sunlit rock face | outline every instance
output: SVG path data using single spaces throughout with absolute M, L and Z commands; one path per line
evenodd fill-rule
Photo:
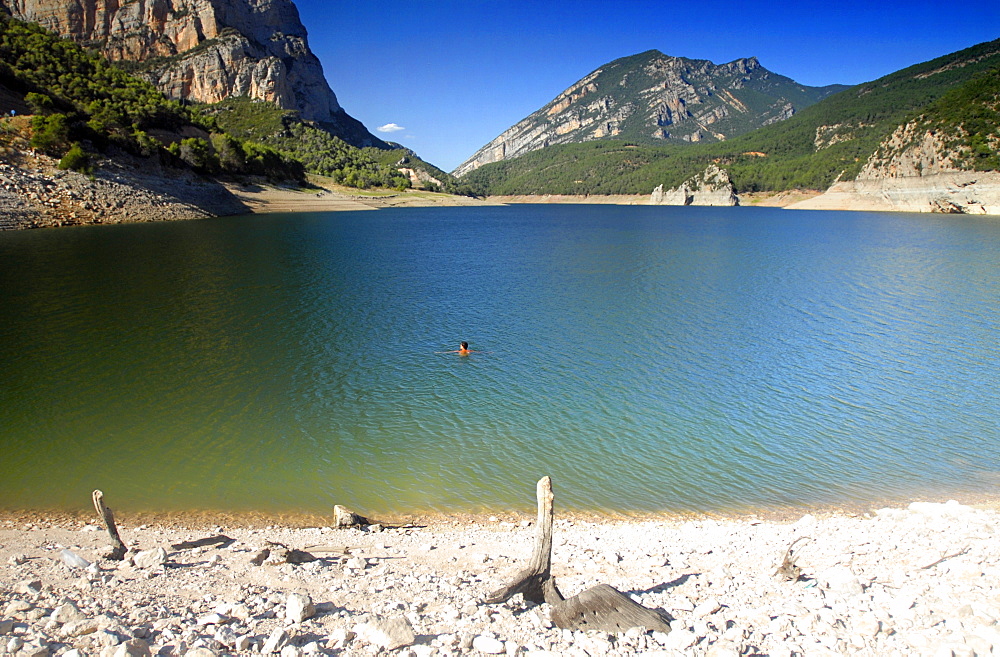
M 707 61 L 668 56 L 653 50 L 610 62 L 576 82 L 544 106 L 505 131 L 480 149 L 452 173 L 460 176 L 489 163 L 515 158 L 532 151 L 554 145 L 606 139 L 652 143 L 673 141 L 678 142 L 720 141 L 790 117 L 797 111 L 839 90 L 839 86 L 809 87 L 769 71 L 754 57 L 740 59 L 720 65 Z
M 347 141 L 360 144 L 379 141 L 343 111 L 323 74 L 321 63 L 308 46 L 307 33 L 291 0 L 33 0 L 0 0 L 0 6 L 19 19 L 38 23 L 55 32 L 102 51 L 110 60 L 134 62 L 135 71 L 156 85 L 167 97 L 210 103 L 234 96 L 245 96 L 274 102 L 283 108 L 298 110 L 305 119 L 341 125 L 354 136 Z

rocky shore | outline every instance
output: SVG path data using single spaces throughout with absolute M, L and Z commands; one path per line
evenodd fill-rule
M 669 634 L 636 628 L 620 634 L 559 630 L 548 619 L 548 605 L 528 605 L 518 596 L 503 605 L 484 605 L 485 594 L 506 584 L 530 554 L 535 528 L 526 516 L 449 519 L 350 529 L 248 523 L 118 522 L 129 553 L 123 562 L 101 559 L 109 544 L 106 531 L 84 517 L 42 520 L 7 514 L 0 527 L 0 654 L 80 656 L 274 654 L 289 657 L 304 655 L 458 655 L 462 654 L 609 655 L 982 655 L 1000 653 L 1000 543 L 997 539 L 1000 512 L 950 503 L 919 503 L 862 514 L 807 514 L 793 521 L 741 518 L 686 517 L 558 519 L 554 528 L 553 572 L 564 594 L 572 595 L 597 584 L 610 584 L 647 607 L 664 610 L 673 620 Z M 793 543 L 790 560 L 802 576 L 793 581 L 775 573 Z
M 131 161 L 126 157 L 104 160 L 92 175 L 57 169 L 58 161 L 39 153 L 9 150 L 0 161 L 0 230 L 80 225 L 183 220 L 256 213 L 353 211 L 395 207 L 482 205 L 482 200 L 414 190 L 390 194 L 350 193 L 327 184 L 326 179 L 311 177 L 313 188 L 305 189 L 278 186 L 264 182 L 219 181 L 194 174 L 151 165 L 148 161 Z

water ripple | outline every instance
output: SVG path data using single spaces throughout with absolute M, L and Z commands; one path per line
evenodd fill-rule
M 533 480 L 553 474 L 561 505 L 582 509 L 713 510 L 852 502 L 942 491 L 955 495 L 993 490 L 1000 467 L 1000 412 L 993 401 L 1000 379 L 994 358 L 1000 332 L 1000 227 L 995 222 L 855 213 L 792 213 L 763 209 L 565 207 L 439 210 L 275 217 L 0 235 L 0 372 L 0 427 L 7 449 L 0 470 L 0 499 L 11 505 L 84 505 L 95 483 L 115 490 L 119 508 L 324 509 L 343 502 L 372 512 L 531 507 Z M 466 358 L 444 353 L 465 338 L 479 351 Z M 157 463 L 155 471 L 136 479 L 131 463 Z

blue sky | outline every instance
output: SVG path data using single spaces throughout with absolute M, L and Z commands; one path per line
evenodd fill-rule
M 405 145 L 433 164 L 450 171 L 491 139 L 544 104 L 581 77 L 611 60 L 655 48 L 669 55 L 725 62 L 756 55 L 764 67 L 808 85 L 855 84 L 985 41 L 1000 38 L 1000 1 L 987 0 L 939 2 L 895 0 L 779 3 L 732 2 L 692 3 L 638 1 L 440 1 L 436 2 L 295 0 L 313 50 L 322 62 L 326 77 L 344 109 L 381 137 Z M 392 124 L 403 129 L 378 133 L 378 127 Z

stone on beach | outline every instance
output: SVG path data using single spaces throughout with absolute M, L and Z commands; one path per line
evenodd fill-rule
M 132 562 L 137 568 L 150 569 L 164 565 L 167 561 L 167 554 L 164 548 L 160 547 L 154 549 L 137 553 L 132 558 Z
M 310 597 L 306 595 L 295 593 L 291 593 L 286 600 L 286 605 L 285 616 L 288 621 L 295 623 L 300 623 L 312 617 L 316 613 L 316 609 Z
M 289 642 L 289 634 L 284 628 L 278 627 L 273 630 L 260 651 L 264 654 L 268 654 L 280 651 Z
M 471 648 L 487 654 L 502 654 L 506 652 L 506 648 L 505 643 L 491 636 L 479 635 L 473 639 Z
M 373 620 L 356 626 L 352 629 L 358 640 L 371 645 L 379 647 L 385 650 L 393 650 L 414 644 L 415 636 L 409 620 L 404 617 L 387 618 L 377 617 Z
M 334 505 L 334 527 L 341 528 L 346 528 L 360 526 L 365 526 L 370 524 L 366 518 L 341 505 Z
M 85 569 L 92 564 L 88 561 L 71 550 L 65 549 L 61 552 L 60 557 L 64 564 L 73 569 Z
M 362 655 L 393 650 L 408 656 L 480 654 L 619 655 L 859 654 L 882 655 L 992 654 L 1000 644 L 1000 619 L 996 582 L 1000 580 L 1000 512 L 955 504 L 917 505 L 856 515 L 815 513 L 798 522 L 737 518 L 669 518 L 557 522 L 555 551 L 560 585 L 567 594 L 612 584 L 634 602 L 674 617 L 664 632 L 638 627 L 625 631 L 561 630 L 553 625 L 551 604 L 526 604 L 519 595 L 500 605 L 483 605 L 484 596 L 508 579 L 531 548 L 535 532 L 517 522 L 493 523 L 480 519 L 388 527 L 380 534 L 319 527 L 226 528 L 234 543 L 226 546 L 205 545 L 171 553 L 167 568 L 101 563 L 96 573 L 63 567 L 62 546 L 85 555 L 99 551 L 102 537 L 49 524 L 26 526 L 0 520 L 0 564 L 15 554 L 28 554 L 25 564 L 0 570 L 0 654 L 46 654 L 85 657 L 127 657 L 145 641 L 152 655 Z M 302 564 L 284 562 L 257 568 L 247 562 L 256 550 L 278 544 L 323 547 L 321 560 Z M 158 525 L 130 530 L 133 553 L 190 539 L 193 530 Z M 774 577 L 774 568 L 793 540 L 806 535 L 813 539 L 794 550 L 806 578 L 794 581 Z M 364 570 L 344 570 L 348 559 Z

